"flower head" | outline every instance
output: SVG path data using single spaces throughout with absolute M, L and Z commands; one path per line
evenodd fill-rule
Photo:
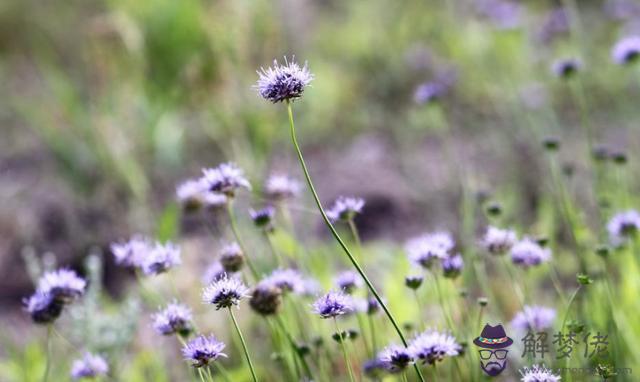
M 448 86 L 442 83 L 437 81 L 427 82 L 421 84 L 415 89 L 414 96 L 414 100 L 417 104 L 421 105 L 430 103 L 439 100 L 445 93 L 448 89 Z
M 450 278 L 454 278 L 460 275 L 464 265 L 463 257 L 458 254 L 454 256 L 448 256 L 442 260 L 442 266 L 443 272 L 445 277 Z
M 402 371 L 412 364 L 414 363 L 414 358 L 411 352 L 406 347 L 402 346 L 394 345 L 390 345 L 385 348 L 379 353 L 378 357 L 384 366 L 385 369 L 393 373 Z
M 340 196 L 335 202 L 331 208 L 326 213 L 328 218 L 333 222 L 335 222 L 339 220 L 348 221 L 354 218 L 356 215 L 361 213 L 365 203 L 364 199 L 355 197 L 348 197 Z
M 344 271 L 339 273 L 335 279 L 335 283 L 339 289 L 344 291 L 349 294 L 353 292 L 358 287 L 362 286 L 363 282 L 359 274 L 352 271 Z
M 430 329 L 416 336 L 409 344 L 409 349 L 416 360 L 420 359 L 424 363 L 432 365 L 439 361 L 441 361 L 446 357 L 458 356 L 462 348 L 456 341 L 454 337 L 447 333 L 440 332 Z
M 517 313 L 511 321 L 511 326 L 516 329 L 524 331 L 531 330 L 538 332 L 551 328 L 556 316 L 556 312 L 554 309 L 541 306 L 524 306 L 524 310 Z
M 203 198 L 207 191 L 207 185 L 200 179 L 190 179 L 177 186 L 176 191 L 176 196 L 178 201 L 184 208 L 186 210 L 190 211 L 199 209 L 203 204 Z
M 55 271 L 47 272 L 40 278 L 38 285 L 38 290 L 46 294 L 50 294 L 54 299 L 62 303 L 68 303 L 81 296 L 84 292 L 87 284 L 85 280 L 77 275 L 75 271 L 68 269 L 60 269 Z
M 270 283 L 264 281 L 257 284 L 252 293 L 249 302 L 251 308 L 259 314 L 266 316 L 267 315 L 272 315 L 277 313 L 282 305 L 282 290 L 278 287 Z
M 181 264 L 180 248 L 174 244 L 169 242 L 164 244 L 158 243 L 155 244 L 150 251 L 148 251 L 141 264 L 142 271 L 147 275 L 155 275 L 166 272 L 171 268 L 180 264 Z
M 354 308 L 352 299 L 343 292 L 337 291 L 331 291 L 316 300 L 312 306 L 314 312 L 322 318 L 332 318 L 352 312 Z
M 264 188 L 266 196 L 271 199 L 278 200 L 290 199 L 298 195 L 300 192 L 301 187 L 298 181 L 286 175 L 278 174 L 272 174 L 267 180 Z
M 63 308 L 63 304 L 55 299 L 51 294 L 40 291 L 36 291 L 33 295 L 23 301 L 26 311 L 31 315 L 32 319 L 35 323 L 49 323 L 55 321 L 60 315 Z
M 108 373 L 109 369 L 107 361 L 102 356 L 86 352 L 82 358 L 74 361 L 71 368 L 71 375 L 72 379 L 76 380 L 84 378 L 95 378 L 100 376 L 104 376 Z
M 182 349 L 182 353 L 185 359 L 191 361 L 193 366 L 197 368 L 205 366 L 220 357 L 226 357 L 226 354 L 222 353 L 222 351 L 225 347 L 224 343 L 218 340 L 212 335 L 208 336 L 200 335 L 187 343 Z
M 203 292 L 203 302 L 210 304 L 215 305 L 217 310 L 224 308 L 229 308 L 234 305 L 238 305 L 241 300 L 246 297 L 249 297 L 248 293 L 249 289 L 239 280 L 235 278 L 230 278 L 225 274 L 223 277 L 215 281 L 205 288 Z
M 615 245 L 620 245 L 628 238 L 640 230 L 640 213 L 635 210 L 629 210 L 627 211 L 621 212 L 614 215 L 607 224 L 607 230 L 609 234 L 611 242 Z
M 305 290 L 304 279 L 299 270 L 288 268 L 284 269 L 280 268 L 273 271 L 268 277 L 263 280 L 264 283 L 270 284 L 278 287 L 285 293 L 290 292 L 297 293 L 301 293 Z
M 614 62 L 621 65 L 628 64 L 633 62 L 637 59 L 640 54 L 640 36 L 634 36 L 636 35 L 623 38 L 616 43 L 612 49 L 611 56 Z
M 509 251 L 517 241 L 516 233 L 512 230 L 498 228 L 491 226 L 489 226 L 480 244 L 490 253 L 494 255 L 502 255 Z
M 559 382 L 561 379 L 561 377 L 552 373 L 553 372 L 542 365 L 534 365 L 531 367 L 526 367 L 519 371 L 522 376 L 521 381 L 524 382 Z
M 549 261 L 551 257 L 551 253 L 550 249 L 541 247 L 538 243 L 530 239 L 525 238 L 514 245 L 511 249 L 511 258 L 514 264 L 520 265 L 526 268 L 540 264 Z
M 411 239 L 406 243 L 405 248 L 406 251 L 410 260 L 416 264 L 424 268 L 430 268 L 436 260 L 440 260 L 446 258 L 455 245 L 450 235 L 444 232 L 438 232 L 434 233 L 429 233 Z
M 409 288 L 415 290 L 417 290 L 422 284 L 424 280 L 424 276 L 420 275 L 410 275 L 405 277 L 405 285 Z
M 206 269 L 202 277 L 203 284 L 208 285 L 222 278 L 226 275 L 224 268 L 220 262 L 221 261 L 215 261 L 209 265 Z
M 555 61 L 552 65 L 552 71 L 557 77 L 564 78 L 568 78 L 574 75 L 582 69 L 582 63 L 579 59 L 573 58 L 565 58 Z
M 141 265 L 142 261 L 151 250 L 152 246 L 151 241 L 147 238 L 140 236 L 134 236 L 128 242 L 112 243 L 110 248 L 115 258 L 117 264 L 127 267 L 137 267 Z
M 251 218 L 256 226 L 262 228 L 269 230 L 272 226 L 271 224 L 275 215 L 275 208 L 271 206 L 267 206 L 258 210 L 250 209 L 249 212 Z
M 262 97 L 274 103 L 285 101 L 293 100 L 301 97 L 306 86 L 314 79 L 308 68 L 307 63 L 301 68 L 295 61 L 295 57 L 289 62 L 285 56 L 284 61 L 284 65 L 280 65 L 275 59 L 273 63 L 273 67 L 266 69 L 262 68 L 258 72 L 259 78 L 255 86 Z
M 237 272 L 241 269 L 245 262 L 245 258 L 241 248 L 236 242 L 225 245 L 220 252 L 220 263 L 226 272 L 230 273 Z
M 157 313 L 152 316 L 154 329 L 161 335 L 170 335 L 178 333 L 183 336 L 188 335 L 191 331 L 192 314 L 190 309 L 186 306 L 175 302 L 168 304 L 166 308 Z
M 209 191 L 223 194 L 230 198 L 234 196 L 236 191 L 240 188 L 251 189 L 249 181 L 245 178 L 243 170 L 233 163 L 229 162 L 230 163 L 223 163 L 214 168 L 202 169 L 203 173 L 202 182 L 205 184 Z

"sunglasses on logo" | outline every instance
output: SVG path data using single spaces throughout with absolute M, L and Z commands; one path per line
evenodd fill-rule
M 496 358 L 501 360 L 506 358 L 508 351 L 503 349 L 499 349 L 497 350 L 481 350 L 479 351 L 480 357 L 482 360 L 486 360 L 490 359 L 493 354 Z

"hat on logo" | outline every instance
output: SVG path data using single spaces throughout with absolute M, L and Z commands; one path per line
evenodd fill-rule
M 511 338 L 507 336 L 505 331 L 502 325 L 493 326 L 486 324 L 483 329 L 480 336 L 473 340 L 474 344 L 478 346 L 483 348 L 494 349 L 499 349 L 508 347 L 514 342 Z

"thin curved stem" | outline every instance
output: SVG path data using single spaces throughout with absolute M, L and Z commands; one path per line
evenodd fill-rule
M 47 382 L 48 380 L 49 375 L 51 367 L 52 347 L 51 334 L 53 330 L 53 324 L 49 324 L 48 326 L 47 324 L 46 346 L 47 356 L 46 361 L 45 370 L 42 381 Z
M 330 221 L 321 203 L 310 176 L 302 153 L 297 140 L 291 103 L 287 101 L 288 116 L 289 118 L 291 138 L 294 146 L 307 183 L 320 213 L 325 223 L 333 236 L 347 256 L 358 273 L 360 274 L 368 288 L 380 305 L 400 338 L 404 346 L 408 346 L 406 339 L 395 319 L 378 293 L 351 252 Z M 414 364 L 414 368 L 418 376 L 420 381 L 425 381 L 418 367 Z
M 257 382 L 258 380 L 256 376 L 254 368 L 250 357 L 248 351 L 244 338 L 231 308 L 228 308 L 229 312 L 235 328 L 237 332 L 241 342 L 244 354 L 248 363 L 249 368 L 254 382 Z
M 236 221 L 231 202 L 227 202 L 227 210 L 231 227 L 233 234 L 245 257 L 246 261 L 251 273 L 255 280 L 258 280 L 259 278 L 258 274 L 250 259 L 245 247 L 244 246 L 240 237 L 239 231 L 237 227 Z
M 348 370 L 349 376 L 351 382 L 355 382 L 352 369 L 350 363 L 348 355 L 346 350 L 345 339 L 342 335 L 337 322 L 337 320 L 335 317 L 333 318 L 336 330 L 336 334 L 340 337 L 339 341 L 342 351 L 345 363 Z

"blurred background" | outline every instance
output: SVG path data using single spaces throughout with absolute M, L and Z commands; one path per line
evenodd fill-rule
M 194 242 L 203 248 L 199 256 L 207 256 L 206 231 L 182 216 L 174 200 L 176 184 L 228 159 L 245 169 L 258 196 L 265 177 L 276 170 L 302 179 L 289 139 L 285 107 L 264 102 L 255 92 L 256 70 L 286 56 L 308 64 L 316 79 L 294 107 L 299 137 L 322 198 L 327 204 L 341 194 L 365 197 L 367 209 L 357 222 L 365 242 L 399 240 L 427 229 L 446 228 L 458 233 L 460 201 L 471 199 L 482 202 L 496 200 L 512 207 L 506 221 L 535 222 L 548 175 L 541 141 L 550 135 L 559 138 L 564 148 L 559 158 L 565 173 L 577 179 L 571 186 L 589 209 L 594 196 L 580 191 L 588 180 L 580 176 L 589 162 L 583 126 L 588 119 L 595 144 L 632 155 L 640 142 L 637 131 L 640 84 L 638 68 L 613 64 L 610 49 L 619 38 L 640 31 L 640 3 L 622 0 L 513 1 L 491 0 L 424 1 L 252 0 L 57 1 L 11 0 L 0 3 L 0 325 L 29 326 L 20 301 L 34 289 L 24 259 L 49 259 L 53 253 L 58 263 L 80 267 L 87 253 L 101 254 L 105 262 L 101 276 L 110 295 L 119 300 L 130 274 L 114 266 L 107 246 L 136 232 Z M 313 236 L 327 235 L 310 199 L 302 198 L 291 208 Z M 552 63 L 566 58 L 580 59 L 579 81 L 565 81 L 553 73 Z M 467 194 L 461 192 L 455 172 L 463 168 L 468 180 Z M 259 199 L 244 198 L 243 206 L 259 204 Z

